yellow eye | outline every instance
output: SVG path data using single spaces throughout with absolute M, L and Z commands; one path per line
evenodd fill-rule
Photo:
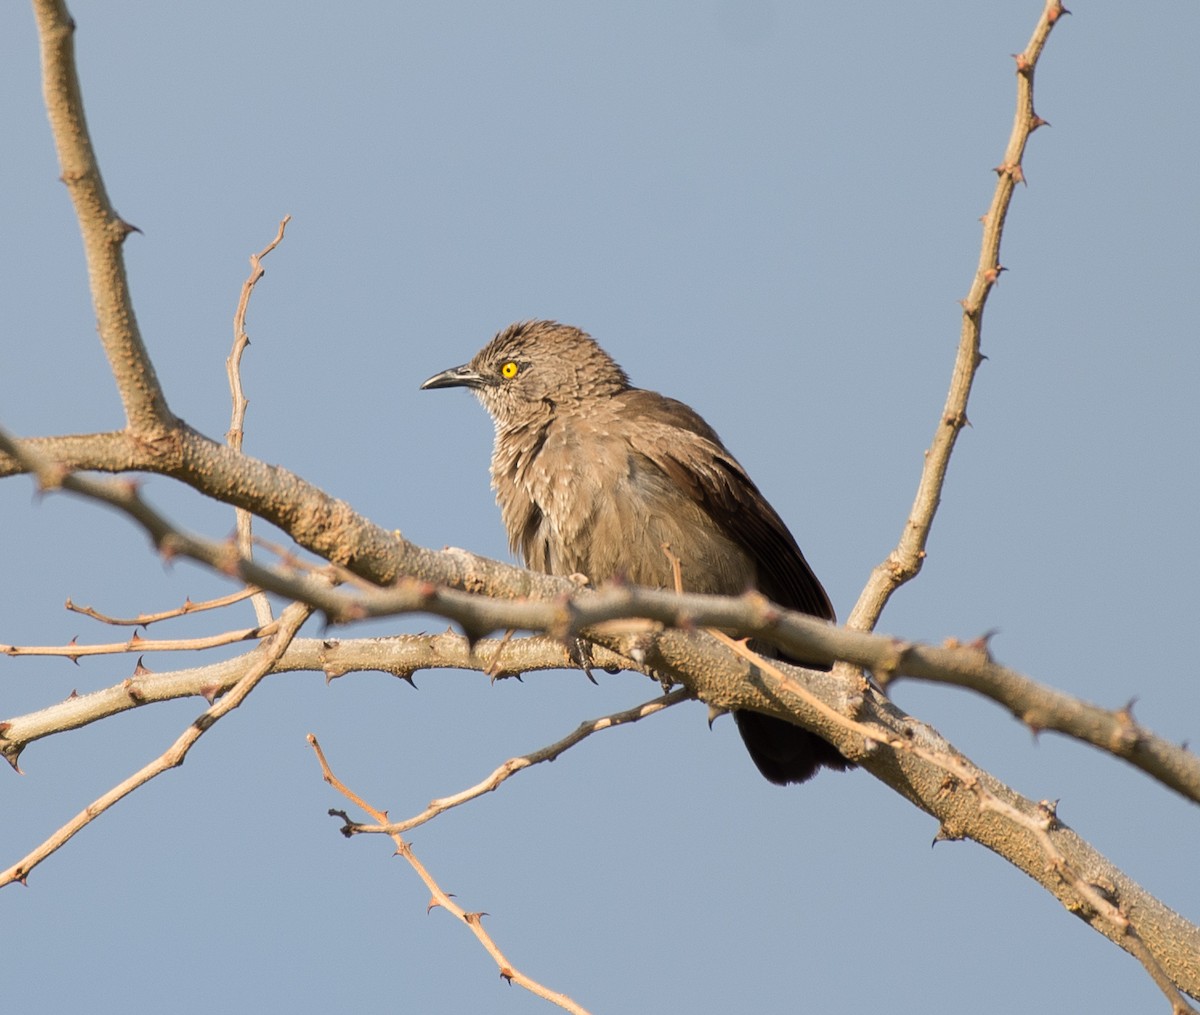
M 502 377 L 506 379 L 512 379 L 519 373 L 519 366 L 517 362 L 510 360 L 503 364 L 500 371 Z

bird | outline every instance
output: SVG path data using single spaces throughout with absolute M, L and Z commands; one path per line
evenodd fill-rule
M 781 606 L 834 622 L 834 607 L 786 525 L 707 422 L 694 409 L 670 397 L 633 386 L 624 370 L 584 330 L 549 320 L 527 320 L 508 325 L 468 362 L 428 377 L 421 390 L 460 387 L 473 391 L 495 423 L 495 437 L 490 469 L 491 481 L 511 547 L 531 570 L 558 576 L 584 575 L 593 585 L 612 580 L 656 588 L 676 588 L 674 566 L 663 545 L 680 561 L 684 592 L 737 595 L 753 588 Z M 778 785 L 806 782 L 821 766 L 843 771 L 853 765 L 823 738 L 785 720 L 747 710 L 734 711 L 735 722 L 752 760 L 765 778 Z

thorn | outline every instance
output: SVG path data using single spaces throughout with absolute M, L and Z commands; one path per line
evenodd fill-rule
M 1030 133 L 1044 126 L 1052 126 L 1049 122 L 1037 114 L 1033 114 L 1030 124 Z
M 431 897 L 426 910 L 427 914 L 433 910 L 433 909 L 441 906 L 441 904 L 435 897 Z M 397 854 L 398 856 L 399 850 L 398 849 Z
M 143 665 L 143 657 L 140 656 L 135 667 L 134 676 L 140 676 L 152 673 L 151 671 Z
M 210 705 L 214 704 L 217 698 L 219 687 L 216 685 L 205 685 L 199 689 L 199 693 L 207 700 Z
M 960 429 L 971 424 L 964 413 L 956 416 L 943 416 L 943 422 L 945 425 Z
M 1058 822 L 1057 817 L 1057 807 L 1060 800 L 1057 799 L 1052 801 L 1048 800 L 1042 800 L 1037 805 L 1037 809 L 1043 820 L 1046 830 L 1051 830 L 1057 827 Z
M 1112 749 L 1118 751 L 1130 751 L 1138 745 L 1140 738 L 1138 724 L 1133 714 L 1133 708 L 1137 697 L 1130 699 L 1125 706 L 1116 712 L 1118 728 L 1112 744 Z
M 712 729 L 714 721 L 722 715 L 727 714 L 728 710 L 709 704 L 708 709 L 707 720 L 709 729 Z
M 944 824 L 940 825 L 936 834 L 931 842 L 931 848 L 944 841 L 961 841 L 963 835 L 954 833 Z
M 505 966 L 500 968 L 499 973 L 500 977 L 506 981 L 510 985 L 511 985 L 515 972 L 509 967 Z
M 996 627 L 985 632 L 971 642 L 966 647 L 982 654 L 989 663 L 993 661 L 990 651 L 990 640 L 1000 632 Z
M 1059 3 L 1057 7 L 1048 13 L 1048 21 L 1051 25 L 1055 24 L 1060 17 L 1071 14 L 1072 12 Z
M 69 695 L 67 696 L 67 700 L 71 700 L 79 697 L 78 690 L 73 688 Z
M 19 757 L 24 748 L 23 745 L 14 750 L 5 748 L 2 753 L 4 757 L 9 763 L 17 775 L 25 775 L 19 764 Z

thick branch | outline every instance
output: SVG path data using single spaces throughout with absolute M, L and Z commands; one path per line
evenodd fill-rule
M 186 556 L 255 585 L 312 604 L 336 622 L 416 612 L 431 613 L 457 622 L 473 638 L 508 628 L 547 632 L 564 640 L 583 634 L 627 657 L 644 658 L 647 619 L 676 628 L 706 627 L 731 630 L 775 644 L 794 658 L 849 663 L 872 670 L 883 683 L 899 674 L 942 675 L 950 682 L 993 686 L 1018 683 L 1026 678 L 993 663 L 982 646 L 933 647 L 905 644 L 886 637 L 838 629 L 806 615 L 786 612 L 756 594 L 733 598 L 680 594 L 639 588 L 617 588 L 582 593 L 568 580 L 536 575 L 457 551 L 419 551 L 430 567 L 444 561 L 451 565 L 441 583 L 406 579 L 387 589 L 366 588 L 347 594 L 316 578 L 258 564 L 239 555 L 235 547 L 185 534 L 143 502 L 135 485 L 69 474 L 18 445 L 0 431 L 0 444 L 35 473 L 43 489 L 62 487 L 115 506 L 144 527 L 162 553 Z M 1200 761 L 1191 753 L 1141 732 L 1129 720 L 1110 749 L 1194 800 L 1200 800 Z M 771 712 L 772 702 L 718 701 L 725 689 L 702 686 L 685 672 L 680 678 L 699 698 L 721 707 L 739 707 Z M 533 599 L 494 599 L 474 592 L 510 592 L 502 579 L 493 586 L 490 575 L 507 577 L 515 572 L 517 582 L 528 578 Z M 858 678 L 839 671 L 833 678 L 848 696 Z M 9 742 L 4 751 L 13 762 L 25 743 Z M 630 622 L 643 620 L 630 639 Z M 662 639 L 678 638 L 678 632 L 667 631 Z
M 130 429 L 148 438 L 175 422 L 140 334 L 135 315 L 121 249 L 125 238 L 135 229 L 118 216 L 109 200 L 94 153 L 86 120 L 74 57 L 74 23 L 62 0 L 34 0 L 41 47 L 44 97 L 58 154 L 62 178 L 69 191 L 80 227 L 99 335 L 116 382 Z

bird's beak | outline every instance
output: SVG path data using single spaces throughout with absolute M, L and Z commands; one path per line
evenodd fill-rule
M 488 382 L 486 378 L 471 367 L 468 363 L 441 372 L 429 378 L 420 386 L 421 390 L 461 386 L 475 389 L 485 386 Z

